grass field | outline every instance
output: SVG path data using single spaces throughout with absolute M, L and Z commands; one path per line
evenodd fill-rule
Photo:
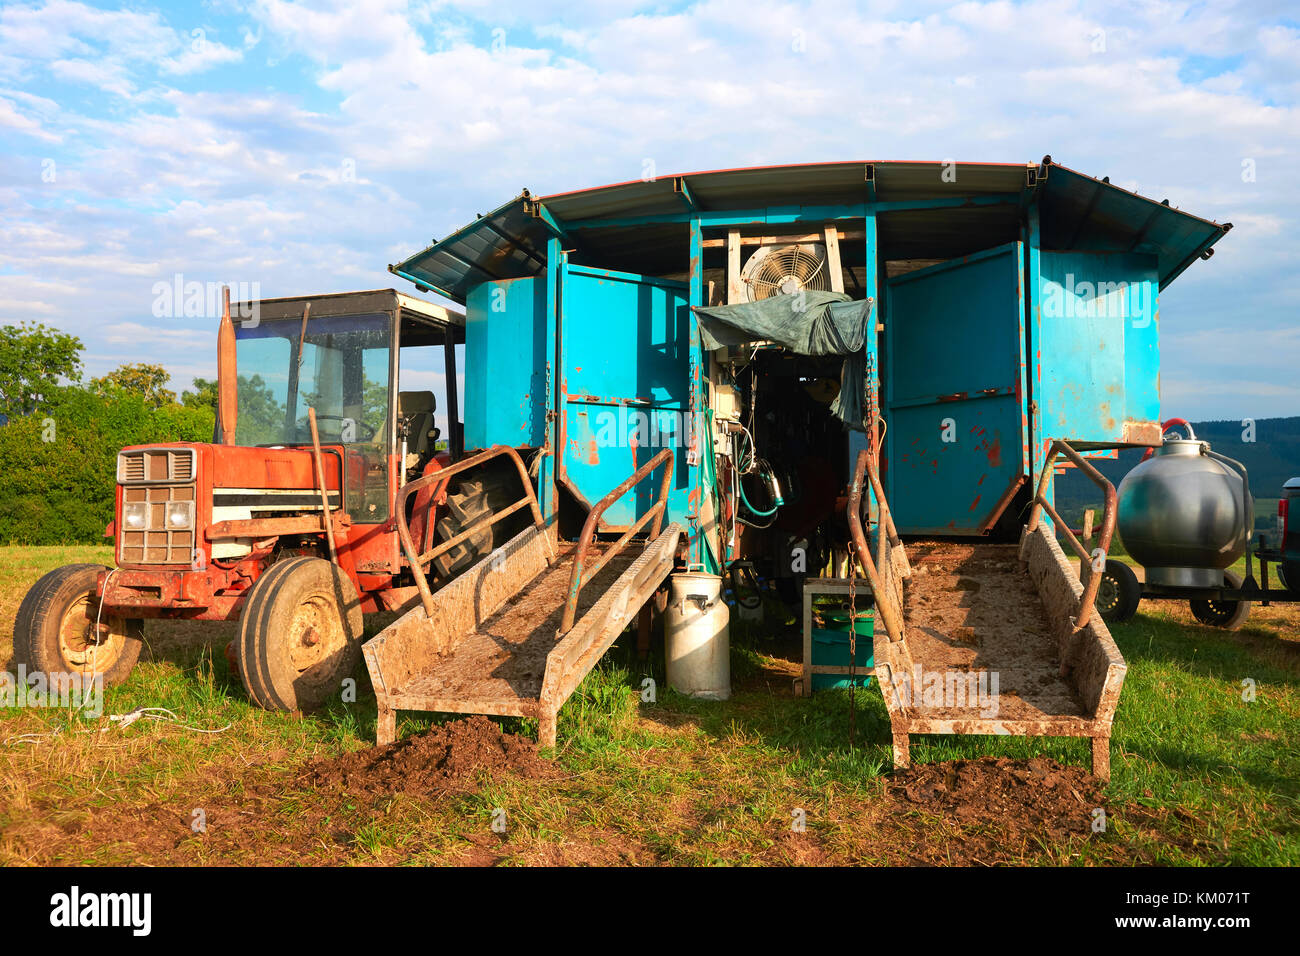
M 1112 739 L 1113 779 L 1106 793 L 1109 825 L 1101 834 L 1002 840 L 999 821 L 956 820 L 910 808 L 891 795 L 887 715 L 875 688 L 856 694 L 856 747 L 848 749 L 848 692 L 830 691 L 804 701 L 790 691 L 800 645 L 792 622 L 771 636 L 733 631 L 733 699 L 724 703 L 697 702 L 661 690 L 658 703 L 641 703 L 637 691 L 646 672 L 662 681 L 662 654 L 641 665 L 623 637 L 561 713 L 553 777 L 484 776 L 472 791 L 434 795 L 397 792 L 365 797 L 313 792 L 300 778 L 311 760 L 365 747 L 373 740 L 373 697 L 304 718 L 250 707 L 223 656 L 232 626 L 149 623 L 147 648 L 130 680 L 107 693 L 106 712 L 119 715 L 142 705 L 168 707 L 186 724 L 140 720 L 125 728 L 58 710 L 0 710 L 0 864 L 266 864 L 795 863 L 1300 864 L 1300 614 L 1294 606 L 1257 607 L 1240 633 L 1197 627 L 1184 605 L 1145 603 L 1135 620 L 1112 630 L 1129 668 Z M 112 560 L 108 548 L 0 548 L 0 663 L 10 658 L 13 619 L 24 592 L 43 572 L 65 563 Z M 994 755 L 1024 758 L 1040 754 L 1086 766 L 1086 740 L 929 737 L 913 741 L 913 760 L 931 762 Z M 807 832 L 791 832 L 794 810 L 806 812 Z M 506 834 L 490 828 L 496 810 L 505 810 Z M 402 734 L 429 725 L 403 714 Z M 506 721 L 507 730 L 532 732 L 528 721 Z M 1254 701 L 1243 700 L 1243 682 L 1254 682 Z

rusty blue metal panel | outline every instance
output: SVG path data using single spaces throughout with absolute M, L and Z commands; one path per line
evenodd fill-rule
M 544 276 L 482 283 L 469 289 L 466 304 L 465 391 L 465 448 L 482 448 L 499 443 L 515 446 L 540 446 L 546 443 L 546 378 L 549 356 L 547 350 L 547 281 Z
M 553 234 L 547 242 L 548 269 L 538 279 L 545 282 L 544 347 L 544 385 L 545 389 L 544 410 L 547 417 L 545 453 L 538 464 L 537 485 L 540 505 L 544 514 L 548 519 L 555 514 L 558 505 L 556 483 L 556 458 L 553 450 L 558 446 L 558 417 L 555 413 L 558 393 L 556 365 L 559 304 L 559 295 L 563 272 L 567 266 L 567 256 L 563 251 L 561 237 Z
M 690 546 L 689 561 L 702 564 L 708 572 L 720 571 L 722 547 L 719 534 L 711 544 L 702 532 L 702 518 L 706 500 L 710 500 L 713 491 L 705 487 L 705 468 L 701 467 L 702 455 L 711 454 L 712 437 L 705 425 L 704 411 L 706 400 L 705 378 L 707 374 L 706 359 L 693 307 L 706 304 L 704 296 L 703 239 L 701 219 L 691 218 L 688 228 L 689 307 L 688 312 L 688 410 L 691 429 L 687 459 L 689 471 L 688 520 Z
M 896 524 L 902 533 L 975 534 L 985 533 L 1028 472 L 1024 298 L 1021 243 L 1015 242 L 891 279 L 887 285 L 887 341 L 885 466 Z
M 1156 256 L 1147 254 L 1045 251 L 1041 251 L 1033 336 L 1036 366 L 1034 381 L 1038 416 L 1034 447 L 1041 455 L 1049 442 L 1058 438 L 1081 443 L 1109 444 L 1135 441 L 1159 435 L 1157 298 L 1159 279 Z
M 668 502 L 670 520 L 684 520 L 688 508 L 689 468 L 686 459 L 689 428 L 689 310 L 686 284 L 569 264 L 561 289 L 561 369 L 560 394 L 563 440 L 560 480 L 579 500 L 593 504 L 630 475 L 644 461 L 666 446 L 674 450 L 674 476 Z M 608 529 L 627 527 L 652 504 L 658 483 L 647 480 L 605 512 L 604 521 Z

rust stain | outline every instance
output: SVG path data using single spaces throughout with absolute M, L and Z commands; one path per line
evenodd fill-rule
M 1002 464 L 1000 438 L 995 438 L 991 444 L 987 445 L 987 454 L 989 463 L 991 467 L 996 469 L 1000 468 Z
M 978 494 L 972 503 L 969 510 L 974 511 L 978 506 L 980 500 L 983 494 Z

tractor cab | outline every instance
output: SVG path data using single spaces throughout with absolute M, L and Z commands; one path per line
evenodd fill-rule
M 319 442 L 341 455 L 345 468 L 344 509 L 354 523 L 376 524 L 388 521 L 394 493 L 408 478 L 420 475 L 439 451 L 451 459 L 459 453 L 458 395 L 445 384 L 456 381 L 455 345 L 464 341 L 463 317 L 457 312 L 390 290 L 276 299 L 233 304 L 237 407 L 233 444 L 248 447 L 311 447 L 312 440 L 307 409 L 314 408 Z M 224 443 L 220 420 L 215 441 Z

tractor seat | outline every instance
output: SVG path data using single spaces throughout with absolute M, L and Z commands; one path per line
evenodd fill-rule
M 398 394 L 398 418 L 408 422 L 406 469 L 418 469 L 432 455 L 436 441 L 440 433 L 434 424 L 434 415 L 436 408 L 436 400 L 433 391 L 403 391 Z

